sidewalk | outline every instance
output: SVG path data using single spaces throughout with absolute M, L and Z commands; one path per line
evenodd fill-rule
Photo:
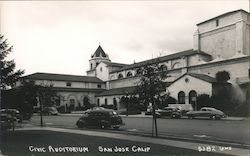
M 22 128 L 16 130 L 18 131 L 29 130 L 45 130 L 49 131 L 60 132 L 76 134 L 91 136 L 99 137 L 103 137 L 131 141 L 137 142 L 150 143 L 175 147 L 194 150 L 197 151 L 204 149 L 208 151 L 207 152 L 224 154 L 229 155 L 231 155 L 246 156 L 250 154 L 250 150 L 248 149 L 244 149 L 232 147 L 228 147 L 228 146 L 224 147 L 223 145 L 221 146 L 209 144 L 178 141 L 173 140 L 163 139 L 152 137 L 145 137 L 132 135 L 124 134 L 113 133 L 84 130 L 78 130 L 68 129 L 58 128 L 42 127 L 44 128 L 38 127 L 26 127 Z M 209 150 L 214 149 L 213 151 L 209 151 Z

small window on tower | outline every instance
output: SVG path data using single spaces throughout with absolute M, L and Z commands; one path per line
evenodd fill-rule
M 220 26 L 219 25 L 219 19 L 217 19 L 216 22 L 216 27 Z
M 66 85 L 66 86 L 70 87 L 71 86 L 71 82 L 67 82 Z
M 101 84 L 97 84 L 97 88 L 101 88 Z

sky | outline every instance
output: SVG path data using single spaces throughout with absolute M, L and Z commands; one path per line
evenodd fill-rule
M 90 57 L 95 51 L 100 44 L 103 49 L 109 56 L 112 62 L 129 64 L 194 48 L 193 47 L 193 34 L 197 28 L 196 24 L 227 12 L 235 10 L 242 9 L 249 12 L 249 0 L 211 0 L 207 1 L 203 0 L 187 0 L 183 1 L 179 0 L 175 1 L 168 0 L 158 1 L 124 1 L 87 1 L 0 1 L 0 31 L 8 41 L 8 43 L 14 47 L 13 51 L 7 58 L 15 60 L 17 69 L 24 69 L 26 75 L 38 72 L 78 75 L 86 75 L 86 72 L 89 68 L 89 61 Z

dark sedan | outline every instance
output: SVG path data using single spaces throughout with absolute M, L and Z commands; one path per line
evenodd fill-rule
M 165 117 L 177 118 L 181 118 L 181 112 L 178 108 L 174 107 L 164 107 L 166 108 L 156 110 L 156 112 L 158 112 L 162 117 L 167 116 Z
M 87 127 L 93 127 L 106 128 L 110 128 L 119 129 L 120 127 L 120 126 L 124 125 L 124 124 L 121 117 L 113 110 L 105 109 L 103 110 L 91 110 L 84 112 L 84 113 L 76 123 L 76 124 L 78 128 Z

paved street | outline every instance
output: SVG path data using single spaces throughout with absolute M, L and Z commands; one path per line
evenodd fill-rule
M 158 119 L 158 124 L 159 136 L 164 137 L 172 138 L 191 139 L 191 140 L 220 141 L 227 142 L 231 144 L 239 145 L 243 144 L 250 145 L 250 138 L 249 133 L 250 125 L 249 120 L 238 121 L 224 120 L 217 121 L 202 119 L 188 120 L 190 119 L 171 119 L 165 118 L 167 119 Z M 145 135 L 150 135 L 152 126 L 152 118 L 150 118 L 122 117 L 126 125 L 122 127 L 119 131 L 110 131 L 112 132 L 121 133 L 125 133 Z M 47 127 L 77 128 L 75 124 L 79 117 L 75 116 L 44 116 L 44 122 Z M 32 124 L 39 125 L 40 121 L 40 116 L 34 116 L 31 121 Z

